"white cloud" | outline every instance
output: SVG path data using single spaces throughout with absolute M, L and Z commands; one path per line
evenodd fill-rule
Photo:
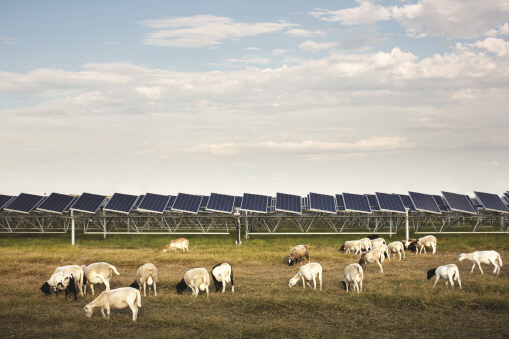
M 279 49 L 274 49 L 271 51 L 272 55 L 280 56 L 292 51 L 293 50 Z
M 379 4 L 373 3 L 375 2 L 358 0 L 357 2 L 361 4 L 358 7 L 350 8 L 334 11 L 328 10 L 320 10 L 315 12 L 311 12 L 310 15 L 319 18 L 323 20 L 340 22 L 345 25 L 369 24 L 373 24 L 379 21 L 388 20 L 391 18 L 391 10 Z
M 271 62 L 271 60 L 270 59 L 262 58 L 251 58 L 239 59 L 235 59 L 231 58 L 233 59 L 226 59 L 223 61 L 230 63 L 236 63 L 255 64 L 267 64 Z
M 298 46 L 302 49 L 305 50 L 309 50 L 315 52 L 317 52 L 321 50 L 333 48 L 339 44 L 336 42 L 327 42 L 319 43 L 309 40 L 308 40 Z
M 18 40 L 19 39 L 14 38 L 2 37 L 0 37 L 0 42 L 4 44 L 17 44 Z
M 495 53 L 499 56 L 503 56 L 507 54 L 509 51 L 509 42 L 507 42 L 501 39 L 493 38 L 488 38 L 483 41 L 477 41 L 474 45 L 479 48 L 484 49 L 489 52 L 494 53 Z
M 246 50 L 250 50 L 259 51 L 264 50 L 261 48 L 253 47 L 250 47 L 246 48 Z
M 287 31 L 286 30 L 285 34 L 294 36 L 307 37 L 321 36 L 325 35 L 325 32 L 321 31 L 312 31 L 300 29 L 291 29 Z

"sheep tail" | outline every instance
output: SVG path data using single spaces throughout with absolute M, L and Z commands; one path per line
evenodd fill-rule
M 108 267 L 113 270 L 116 275 L 120 275 L 120 274 L 117 270 L 113 265 L 109 265 Z
M 504 267 L 503 266 L 502 260 L 500 254 L 496 253 L 498 254 L 498 260 L 500 267 Z

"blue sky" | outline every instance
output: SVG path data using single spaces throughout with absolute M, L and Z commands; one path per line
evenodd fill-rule
M 468 194 L 475 190 L 500 194 L 509 189 L 508 168 L 509 1 L 489 1 L 422 0 L 418 1 L 258 1 L 254 2 L 222 1 L 106 1 L 71 2 L 67 1 L 3 1 L 0 5 L 0 140 L 3 147 L 0 159 L 3 194 L 34 193 L 152 193 L 175 194 L 244 193 L 273 194 L 277 191 L 304 195 L 310 191 L 330 194 L 419 191 L 436 194 L 442 190 Z

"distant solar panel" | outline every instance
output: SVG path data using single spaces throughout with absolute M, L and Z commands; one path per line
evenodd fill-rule
M 200 203 L 200 208 L 206 208 L 207 205 L 210 197 L 208 196 L 202 196 L 202 199 Z
M 433 213 L 437 214 L 441 214 L 441 211 L 435 200 L 432 195 L 414 192 L 409 192 L 410 197 L 416 210 L 421 211 Z
M 174 196 L 170 195 L 170 199 L 168 205 L 166 209 L 172 209 L 172 208 L 175 203 L 177 196 Z
M 4 195 L 0 195 L 0 209 L 4 208 L 9 202 L 15 198 L 15 196 Z
M 343 197 L 345 205 L 345 210 L 348 211 L 366 213 L 372 213 L 368 199 L 365 195 L 354 194 L 348 193 L 343 193 Z
M 136 208 L 137 209 L 142 202 L 145 196 L 146 195 L 140 195 L 136 201 L 133 207 L 134 208 Z
M 105 211 L 109 211 L 121 213 L 125 214 L 129 214 L 138 198 L 138 196 L 118 193 L 114 193 L 110 200 L 107 203 L 104 208 Z
M 464 195 L 447 192 L 442 191 L 443 196 L 447 202 L 448 206 L 454 211 L 472 214 L 476 214 L 477 210 L 472 206 L 470 199 L 467 195 Z
M 211 193 L 210 197 L 206 206 L 206 210 L 210 211 L 226 213 L 232 213 L 234 208 L 235 196 L 226 195 L 214 193 Z M 239 206 L 240 208 L 240 203 Z
M 381 211 L 390 212 L 402 213 L 406 213 L 405 207 L 399 195 L 395 194 L 391 194 L 376 192 L 375 194 L 377 198 Z
M 307 208 L 305 207 L 309 207 L 309 201 L 308 197 L 302 197 L 301 200 L 302 207 Z
M 66 209 L 74 200 L 75 197 L 68 195 L 56 193 L 51 193 L 37 208 L 37 210 L 53 213 L 62 214 Z
M 477 207 L 483 207 L 483 205 L 475 198 L 471 198 L 470 196 L 470 200 L 472 204 L 472 206 Z
M 240 208 L 242 203 L 242 198 L 244 198 L 240 196 L 236 196 L 234 202 L 234 207 L 236 208 Z
M 276 193 L 276 203 L 275 210 L 294 213 L 302 213 L 302 201 L 300 196 L 281 193 Z
M 147 193 L 143 198 L 141 202 L 137 208 L 138 211 L 143 212 L 163 214 L 170 200 L 170 196 L 161 195 L 157 194 Z
M 505 192 L 504 194 L 505 198 L 509 201 L 509 192 Z
M 478 201 L 483 205 L 486 210 L 498 212 L 503 213 L 509 213 L 509 208 L 503 203 L 498 195 L 494 194 L 479 192 L 475 192 L 474 190 L 474 193 Z
M 87 193 L 83 193 L 74 203 L 71 208 L 72 211 L 78 211 L 82 212 L 95 214 L 106 200 L 106 196 Z
M 372 211 L 378 211 L 380 210 L 380 206 L 377 199 L 376 195 L 370 194 L 365 194 L 368 199 L 368 201 Z
M 267 213 L 271 202 L 272 197 L 268 196 L 244 193 L 240 209 L 245 211 L 258 212 Z
M 64 213 L 65 213 L 69 212 L 71 207 L 72 207 L 79 197 L 77 196 L 73 196 L 73 200 L 71 202 L 66 208 L 64 211 Z
M 508 198 L 504 196 L 501 197 L 501 198 L 503 202 L 506 206 L 509 206 L 509 198 Z
M 441 211 L 450 212 L 451 210 L 447 204 L 441 196 L 437 195 L 433 195 L 433 197 L 438 206 Z
M 336 204 L 336 200 L 334 196 L 314 193 L 309 193 L 310 210 L 314 211 L 330 213 L 337 213 Z
M 22 192 L 19 196 L 11 200 L 4 208 L 5 211 L 18 212 L 27 214 L 37 207 L 37 205 L 46 197 L 42 196 L 23 193 Z
M 201 195 L 193 195 L 189 194 L 179 193 L 172 208 L 172 210 L 197 214 L 199 210 L 202 197 Z
M 335 195 L 336 201 L 336 205 L 338 210 L 345 210 L 345 205 L 343 196 L 341 194 L 337 194 Z

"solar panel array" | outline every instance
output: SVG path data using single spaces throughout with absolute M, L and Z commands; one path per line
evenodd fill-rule
M 475 192 L 474 190 L 474 193 L 478 201 L 483 205 L 486 210 L 504 213 L 509 213 L 509 208 L 503 203 L 498 195 L 494 194 L 479 192 Z
M 19 196 L 11 200 L 4 208 L 4 210 L 9 211 L 23 213 L 27 214 L 34 210 L 37 206 L 45 197 L 43 196 L 21 193 Z
M 441 196 L 437 195 L 432 195 L 440 210 L 443 211 L 449 212 L 451 211 L 449 207 Z
M 4 195 L 0 195 L 0 209 L 4 208 L 9 202 L 15 198 L 15 196 Z
M 300 196 L 281 193 L 276 193 L 276 201 L 275 210 L 280 211 L 295 213 L 302 213 L 302 200 Z
M 165 210 L 170 200 L 170 196 L 161 195 L 149 193 L 147 193 L 137 207 L 137 211 L 162 214 Z
M 330 213 L 336 213 L 336 200 L 334 196 L 314 193 L 309 193 L 310 210 L 314 211 Z
M 228 213 L 232 213 L 234 208 L 235 196 L 226 195 L 214 193 L 211 194 L 206 207 L 206 210 L 211 211 Z
M 37 208 L 37 210 L 49 212 L 54 213 L 61 214 L 68 209 L 68 208 L 75 199 L 75 197 L 68 195 L 56 193 L 51 193 Z
M 172 210 L 197 214 L 199 210 L 202 197 L 201 195 L 194 195 L 182 193 L 179 193 L 172 207 Z
M 447 192 L 442 191 L 443 196 L 447 202 L 450 207 L 452 211 L 456 211 L 461 212 L 472 214 L 476 214 L 477 210 L 473 207 L 469 198 L 467 195 L 464 195 Z
M 368 199 L 369 204 L 371 208 L 371 210 L 375 211 L 379 211 L 380 210 L 380 206 L 377 198 L 376 195 L 370 194 L 365 194 Z
M 76 211 L 95 214 L 107 198 L 106 196 L 87 193 L 83 193 L 72 205 L 71 210 Z
M 441 211 L 435 200 L 432 195 L 414 192 L 409 192 L 410 197 L 416 210 L 421 211 L 433 213 L 437 214 L 441 214 Z
M 402 213 L 406 213 L 405 207 L 399 195 L 395 194 L 391 194 L 376 192 L 375 194 L 377 198 L 381 211 L 389 212 Z
M 110 200 L 107 203 L 104 208 L 105 211 L 109 211 L 127 214 L 131 211 L 139 196 L 118 193 L 114 193 Z
M 268 212 L 268 208 L 271 203 L 272 197 L 263 195 L 250 194 L 244 193 L 240 209 L 246 211 L 266 213 Z
M 372 213 L 368 199 L 365 195 L 354 194 L 348 193 L 343 193 L 343 197 L 345 205 L 345 210 L 348 211 L 366 213 Z

